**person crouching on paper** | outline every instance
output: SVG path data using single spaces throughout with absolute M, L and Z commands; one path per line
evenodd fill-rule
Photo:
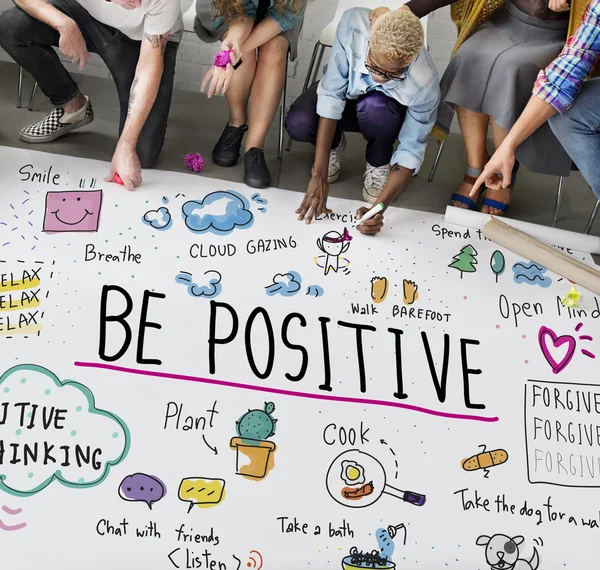
M 264 151 L 265 138 L 280 104 L 285 78 L 286 61 L 289 55 L 292 62 L 298 56 L 298 41 L 302 28 L 307 0 L 197 0 L 196 7 L 195 31 L 199 38 L 207 43 L 221 40 L 221 51 L 228 51 L 231 62 L 224 67 L 213 66 L 207 73 L 201 87 L 202 92 L 209 83 L 208 94 L 209 99 L 215 94 L 224 93 L 229 109 L 229 120 L 212 152 L 213 162 L 219 166 L 230 167 L 235 166 L 239 160 L 242 141 L 247 130 L 244 163 L 244 182 L 252 188 L 265 188 L 271 185 L 271 175 L 265 160 Z M 251 110 L 248 115 L 248 102 Z
M 344 13 L 339 24 L 326 71 L 321 81 L 314 84 L 293 103 L 286 118 L 286 129 L 292 140 L 315 143 L 316 149 L 312 175 L 303 201 L 297 212 L 300 220 L 310 223 L 314 217 L 326 213 L 329 184 L 337 180 L 340 172 L 340 159 L 345 146 L 344 132 L 360 132 L 367 141 L 366 156 L 367 161 L 362 196 L 370 204 L 381 203 L 387 208 L 405 187 L 422 164 L 428 137 L 434 125 L 440 97 L 439 79 L 433 62 L 424 46 L 424 32 L 419 19 L 407 10 L 392 11 L 374 18 L 371 29 L 371 9 L 353 8 Z M 383 225 L 382 213 L 356 227 L 364 234 L 377 234 Z M 358 212 L 359 217 L 369 210 L 364 206 Z M 394 145 L 397 138 L 400 144 L 394 153 Z
M 163 146 L 171 100 L 177 53 L 183 27 L 179 0 L 62 0 L 13 0 L 16 6 L 0 15 L 0 44 L 19 65 L 29 72 L 55 107 L 45 118 L 21 130 L 18 137 L 26 143 L 43 143 L 52 141 L 93 121 L 94 115 L 89 97 L 84 96 L 52 47 L 56 47 L 82 70 L 90 56 L 90 52 L 99 54 L 107 66 L 116 85 L 120 103 L 119 139 L 113 156 L 107 181 L 111 181 L 117 173 L 127 189 L 132 190 L 142 183 L 141 168 L 152 168 Z

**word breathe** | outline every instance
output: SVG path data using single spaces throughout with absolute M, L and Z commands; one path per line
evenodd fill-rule
M 405 392 L 402 344 L 403 330 L 388 327 L 386 337 L 377 338 L 378 329 L 370 325 L 337 320 L 338 329 L 329 325 L 331 318 L 323 316 L 317 318 L 318 330 L 314 330 L 314 337 L 320 339 L 320 354 L 310 354 L 307 348 L 289 338 L 291 325 L 307 326 L 307 319 L 301 313 L 291 313 L 283 317 L 280 326 L 280 337 L 282 345 L 287 349 L 298 353 L 301 357 L 300 367 L 293 373 L 287 372 L 283 375 L 288 381 L 297 383 L 306 377 L 311 356 L 320 360 L 323 372 L 323 380 L 318 389 L 325 392 L 332 392 L 332 368 L 335 364 L 330 357 L 330 335 L 345 329 L 354 337 L 354 347 L 358 365 L 358 387 L 361 393 L 366 394 L 368 374 L 363 346 L 367 340 L 372 344 L 389 345 L 389 353 L 395 365 L 395 376 L 391 383 L 393 397 L 403 401 L 410 396 Z M 220 352 L 234 341 L 243 328 L 247 364 L 254 376 L 263 380 L 270 377 L 274 367 L 278 345 L 272 318 L 266 309 L 257 306 L 248 316 L 243 327 L 238 313 L 232 305 L 211 301 L 208 328 L 208 355 L 209 371 L 212 376 L 217 372 L 217 348 Z M 99 357 L 106 362 L 116 362 L 126 354 L 133 340 L 133 331 L 128 319 L 133 311 L 134 303 L 130 294 L 119 286 L 105 285 L 102 292 L 100 312 Z M 422 330 L 420 337 L 436 397 L 441 404 L 447 400 L 451 340 L 448 334 L 443 335 L 442 370 L 438 370 L 428 334 Z M 460 353 L 462 399 L 467 409 L 485 409 L 485 405 L 471 401 L 471 377 L 483 373 L 480 369 L 470 368 L 468 361 L 468 348 L 480 345 L 479 340 L 462 338 L 457 342 Z M 164 299 L 167 295 L 145 291 L 139 321 L 136 360 L 138 364 L 162 365 L 160 358 L 145 358 L 144 353 L 144 340 L 148 329 L 161 330 L 162 324 L 148 321 L 149 299 Z M 258 348 L 252 343 L 260 330 L 261 354 L 266 343 L 267 351 L 266 363 L 259 368 L 256 355 Z M 107 338 L 123 338 L 124 331 L 124 340 L 114 354 L 107 354 Z M 110 303 L 113 310 L 109 310 L 109 298 L 114 299 L 114 293 L 118 298 Z M 376 368 L 381 369 L 383 363 L 379 362 Z M 109 335 L 109 325 L 113 325 Z
M 600 391 L 597 387 L 578 384 L 530 381 L 526 387 L 525 398 L 526 442 L 529 479 L 531 483 L 548 483 L 560 486 L 575 487 L 600 487 Z
M 133 263 L 140 264 L 141 262 L 142 255 L 133 252 L 131 246 L 127 245 L 117 253 L 103 253 L 97 250 L 95 244 L 87 244 L 85 248 L 85 256 L 84 260 L 87 262 L 95 261 L 102 262 Z

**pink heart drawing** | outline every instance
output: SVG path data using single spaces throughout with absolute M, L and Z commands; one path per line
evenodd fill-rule
M 567 335 L 559 336 L 550 328 L 543 326 L 539 329 L 538 340 L 539 344 L 545 358 L 552 368 L 554 374 L 561 372 L 571 361 L 575 353 L 576 343 L 575 339 L 571 336 Z M 567 344 L 567 349 L 566 353 L 561 360 L 557 362 L 551 353 L 552 349 L 560 348 L 563 344 Z M 548 343 L 551 339 L 551 345 Z

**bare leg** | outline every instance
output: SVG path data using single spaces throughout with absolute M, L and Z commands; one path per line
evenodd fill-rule
M 285 64 L 289 47 L 287 39 L 280 35 L 267 42 L 258 48 L 258 63 L 251 90 L 251 96 L 249 130 L 246 141 L 246 150 L 253 148 L 263 149 L 266 135 L 273 121 L 281 99 L 285 77 Z
M 496 190 L 488 189 L 486 192 L 486 198 L 507 204 L 510 204 L 512 185 L 505 189 Z M 505 129 L 497 125 L 494 118 L 490 117 L 495 147 L 498 148 L 502 143 L 507 135 L 507 133 Z M 505 213 L 495 208 L 484 205 L 481 208 L 481 212 L 499 216 Z
M 473 172 L 482 170 L 489 158 L 486 145 L 489 116 L 471 111 L 457 105 L 457 115 L 466 150 L 468 169 L 466 179 L 462 181 L 456 193 L 468 197 L 474 182 L 469 177 L 469 172 Z M 466 208 L 467 206 L 461 202 L 453 201 L 452 205 L 459 207 Z
M 247 53 L 242 53 L 241 57 L 243 63 L 234 73 L 225 95 L 229 108 L 229 125 L 235 127 L 239 127 L 246 124 L 248 120 L 248 103 L 252 84 L 256 70 L 256 52 L 253 50 Z M 254 25 L 254 20 L 247 18 L 242 25 L 248 28 L 246 36 L 249 35 Z M 222 40 L 226 39 L 228 33 L 224 33 Z

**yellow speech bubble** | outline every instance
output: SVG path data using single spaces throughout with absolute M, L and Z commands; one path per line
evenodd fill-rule
M 208 508 L 213 507 L 221 503 L 225 498 L 225 480 L 221 479 L 205 478 L 186 478 L 181 481 L 179 489 L 179 500 L 190 503 L 188 514 L 196 505 L 200 508 Z

